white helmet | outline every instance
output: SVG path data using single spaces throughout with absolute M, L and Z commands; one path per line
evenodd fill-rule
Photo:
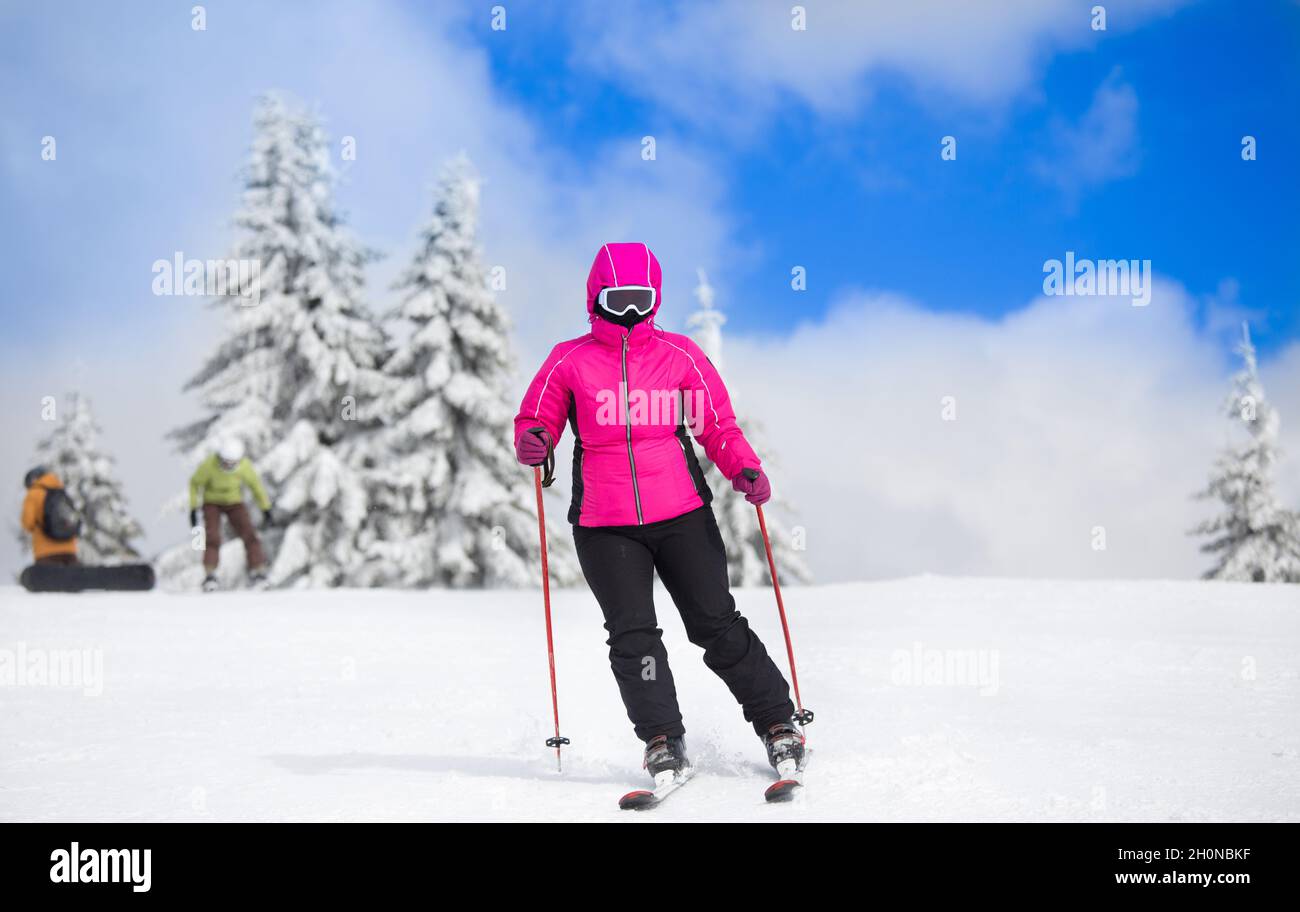
M 218 459 L 224 464 L 231 466 L 238 464 L 244 457 L 245 449 L 242 441 L 234 437 L 229 437 L 219 441 L 217 449 Z

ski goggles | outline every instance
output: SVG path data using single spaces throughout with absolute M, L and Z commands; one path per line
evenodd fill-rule
M 622 316 L 632 310 L 642 317 L 650 314 L 654 307 L 656 299 L 655 289 L 649 286 L 633 285 L 603 287 L 597 297 L 599 308 L 613 315 Z

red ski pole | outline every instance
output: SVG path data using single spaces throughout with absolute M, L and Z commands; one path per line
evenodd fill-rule
M 549 590 L 549 576 L 543 496 L 543 487 L 549 486 L 553 479 L 553 454 L 548 446 L 546 462 L 546 477 L 544 481 L 542 466 L 534 466 L 535 484 L 539 525 L 539 533 L 548 659 L 555 729 L 554 736 L 547 739 L 546 746 L 555 748 L 557 761 L 557 771 L 562 772 L 561 746 L 571 742 L 560 735 L 558 705 L 558 699 Z M 541 428 L 534 428 L 529 431 L 540 435 Z
M 784 635 L 791 674 L 791 681 L 795 696 L 797 709 L 794 719 L 802 727 L 814 720 L 814 712 L 803 707 L 800 694 L 793 647 L 786 614 L 781 593 L 776 566 L 765 521 L 762 505 L 756 505 L 756 509 L 761 533 L 765 547 L 768 564 Z M 745 469 L 744 474 L 753 481 L 759 476 L 756 470 Z

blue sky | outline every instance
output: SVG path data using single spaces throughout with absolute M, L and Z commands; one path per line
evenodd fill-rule
M 517 10 L 503 38 L 477 23 L 465 33 L 490 53 L 494 80 L 578 160 L 597 150 L 593 138 L 671 131 L 709 149 L 725 163 L 725 201 L 736 216 L 737 243 L 755 253 L 730 279 L 737 298 L 752 303 L 732 314 L 738 328 L 785 327 L 808 314 L 788 298 L 790 262 L 805 264 L 814 278 L 808 308 L 824 307 L 837 291 L 857 284 L 905 291 L 929 306 L 998 317 L 1036 293 L 1042 261 L 1070 249 L 1100 257 L 1150 258 L 1157 271 L 1179 277 L 1193 293 L 1218 298 L 1223 280 L 1234 280 L 1241 307 L 1256 313 L 1255 330 L 1261 348 L 1273 351 L 1300 333 L 1300 220 L 1300 182 L 1294 175 L 1294 152 L 1300 145 L 1300 4 L 1207 2 L 1191 6 L 1134 31 L 1110 33 L 1093 47 L 1060 54 L 1044 64 L 1039 88 L 985 109 L 921 97 L 913 84 L 885 75 L 874 99 L 852 114 L 824 119 L 795 102 L 782 106 L 763 127 L 740 137 L 647 102 L 632 86 L 596 81 L 573 58 L 599 54 L 544 14 Z M 1085 186 L 1073 200 L 1035 172 L 1036 161 L 1068 171 L 1071 157 L 1051 147 L 1053 120 L 1078 120 L 1107 78 L 1130 87 L 1137 97 L 1132 171 Z M 1262 153 L 1255 162 L 1242 162 L 1239 145 L 1244 134 L 1257 135 Z M 944 134 L 958 137 L 958 162 L 941 162 L 937 143 Z
M 806 32 L 791 31 L 788 1 L 507 3 L 507 29 L 491 30 L 491 3 L 208 2 L 206 30 L 193 30 L 189 2 L 0 6 L 0 262 L 6 274 L 0 341 L 0 410 L 8 430 L 0 477 L 20 478 L 40 433 L 40 397 L 87 388 L 153 549 L 184 533 L 183 517 L 158 511 L 190 473 L 163 436 L 197 412 L 181 386 L 211 348 L 218 322 L 200 300 L 151 296 L 152 263 L 177 251 L 204 259 L 227 252 L 256 94 L 281 89 L 316 109 L 334 138 L 355 137 L 357 160 L 339 161 L 338 197 L 360 239 L 388 255 L 370 269 L 369 296 L 377 312 L 393 302 L 389 284 L 409 255 L 442 162 L 464 149 L 484 175 L 482 241 L 488 263 L 508 270 L 501 301 L 515 321 L 521 387 L 552 343 L 584 331 L 583 282 L 594 251 L 606 240 L 647 240 L 665 265 L 664 323 L 680 330 L 699 266 L 707 269 L 727 317 L 725 374 L 742 409 L 762 419 L 785 468 L 772 474 L 810 527 L 810 561 L 821 578 L 918 572 L 1189 576 L 1202 563 L 1184 532 L 1200 515 L 1190 498 L 1223 435 L 1216 410 L 1233 364 L 1229 334 L 1249 316 L 1291 452 L 1300 453 L 1299 207 L 1300 5 L 1292 0 L 1136 0 L 1109 4 L 1106 31 L 1090 28 L 1090 0 L 1006 0 L 1000 3 L 810 1 Z M 1043 261 L 1073 250 L 1083 257 L 1151 259 L 1162 292 L 1151 308 L 1041 297 Z M 933 402 L 953 391 L 966 396 L 967 436 L 932 439 Z M 1100 558 L 1084 544 L 1100 512 L 1129 543 Z M 868 536 L 841 510 L 850 484 L 887 533 Z M 1300 460 L 1279 467 L 1281 489 L 1300 499 Z M 1240 160 L 1244 134 L 1258 137 L 1259 160 Z M 791 390 L 828 390 L 826 401 L 788 400 Z M 808 291 L 790 290 L 790 268 L 806 267 Z M 957 161 L 940 160 L 942 136 L 957 137 Z M 40 159 L 43 136 L 57 138 L 58 160 Z M 640 159 L 643 135 L 657 138 L 657 160 Z

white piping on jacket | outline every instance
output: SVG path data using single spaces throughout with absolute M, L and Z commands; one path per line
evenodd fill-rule
M 686 355 L 699 376 L 702 384 L 709 398 L 710 407 L 713 412 L 715 419 L 715 426 L 720 426 L 720 419 L 713 402 L 711 391 L 702 373 L 694 359 L 689 352 L 659 336 L 652 336 L 657 340 L 669 345 Z
M 544 398 L 545 393 L 552 375 L 559 366 L 570 354 L 591 341 L 595 341 L 595 336 L 577 344 L 567 351 L 556 363 L 548 374 L 543 386 L 539 394 L 534 414 L 534 419 L 539 418 L 540 405 Z

